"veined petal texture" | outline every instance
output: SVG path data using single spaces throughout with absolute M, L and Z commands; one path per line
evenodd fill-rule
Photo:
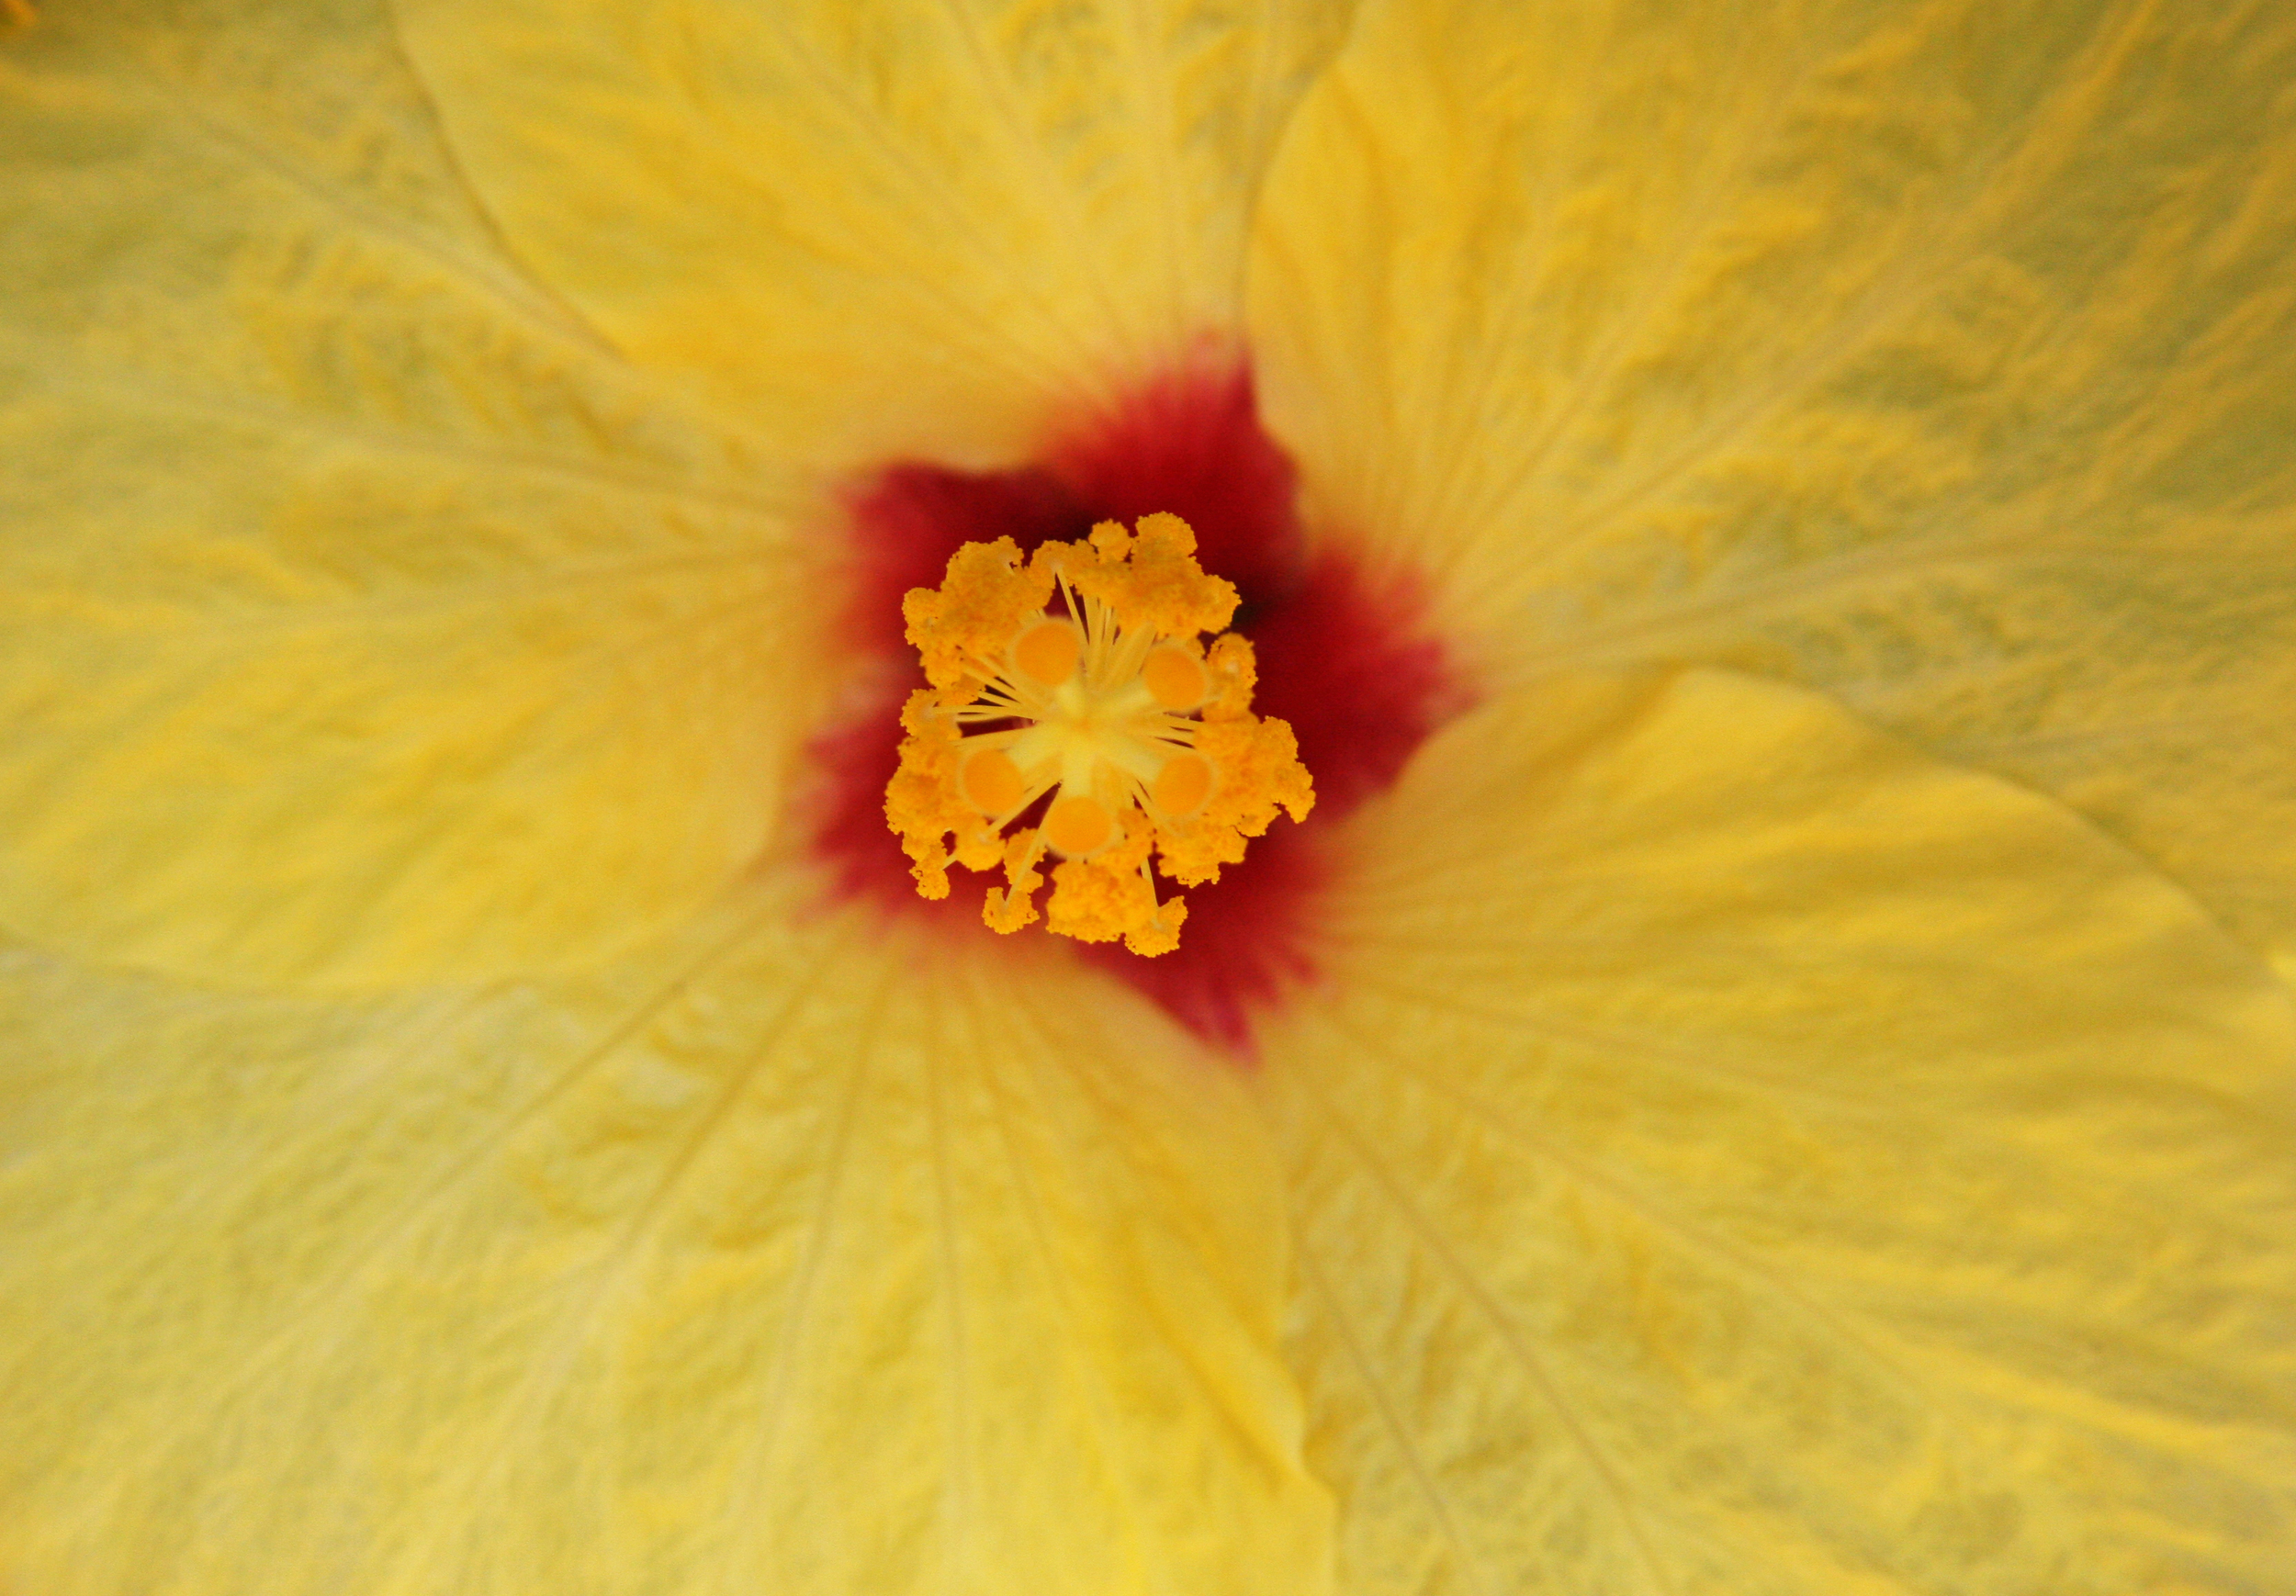
M 1707 670 L 1553 680 L 1494 702 L 1436 737 L 1394 793 L 1361 818 L 1358 860 L 1329 921 L 1331 994 L 1270 1037 L 1267 1089 L 1289 1145 L 1300 1278 L 1294 1342 L 1311 1399 L 1311 1459 L 1339 1493 L 1342 1589 L 1364 1591 L 1660 1590 L 1684 1596 L 2271 1590 L 2284 1584 L 2296 1506 L 2296 1033 L 2284 987 L 2181 893 L 2066 809 L 1999 780 L 1939 764 L 1795 687 Z
M 1277 1163 L 1237 1079 L 1193 1061 L 1142 1012 L 1128 1040 L 1078 999 L 1084 978 L 1048 964 L 1019 997 L 977 966 L 834 916 L 797 929 L 785 895 L 740 902 L 589 981 L 408 991 L 365 1004 L 210 996 L 12 953 L 0 962 L 0 1004 L 11 1017 L 10 1156 L 0 1176 L 0 1361 L 11 1425 L 0 1484 L 0 1568 L 40 1591 L 299 1596 L 338 1592 L 1103 1591 L 1322 1592 L 1329 1590 L 1330 1501 L 1301 1463 L 1299 1398 L 1276 1344 L 1285 1260 Z
M 1296 118 L 1255 234 L 1250 322 L 1273 429 L 1300 454 L 1313 521 L 1433 573 L 1437 611 L 1493 636 L 1503 672 L 1653 660 L 1725 662 L 1818 684 L 1930 749 L 2061 795 L 2169 870 L 2246 939 L 2296 971 L 2296 756 L 2281 730 L 2296 676 L 2296 14 L 2271 1 L 2199 8 L 2145 4 L 1464 4 L 1377 5 Z
M 59 949 L 222 981 L 322 980 L 344 985 L 596 963 L 711 901 L 769 845 L 788 755 L 818 708 L 813 614 L 786 600 L 811 568 L 789 537 L 798 492 L 781 452 L 637 371 L 504 252 L 457 174 L 383 15 L 350 5 L 62 7 L 0 50 L 0 925 Z
M 714 401 L 827 464 L 911 454 L 962 463 L 1011 460 L 1040 441 L 1052 415 L 1076 415 L 1159 366 L 1239 334 L 1244 233 L 1266 164 L 1292 102 L 1345 28 L 1348 6 L 1165 0 L 825 0 L 760 6 L 715 0 L 628 7 L 541 0 L 469 7 L 448 0 L 401 0 L 410 52 L 438 100 L 452 145 L 518 254 L 636 360 L 682 371 Z

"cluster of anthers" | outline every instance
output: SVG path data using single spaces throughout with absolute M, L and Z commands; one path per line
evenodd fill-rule
M 1155 955 L 1176 948 L 1187 905 L 1176 895 L 1159 901 L 1150 862 L 1183 886 L 1210 882 L 1285 810 L 1297 822 L 1312 808 L 1313 791 L 1289 724 L 1249 713 L 1256 672 L 1250 643 L 1225 628 L 1239 601 L 1235 588 L 1199 567 L 1194 532 L 1175 514 L 1151 514 L 1136 523 L 1137 537 L 1112 521 L 1096 526 L 1087 541 L 1043 544 L 1025 561 L 1011 538 L 965 545 L 951 558 L 941 588 L 910 590 L 903 605 L 908 640 L 919 650 L 929 687 L 912 695 L 903 711 L 899 768 L 887 788 L 885 809 L 925 898 L 947 896 L 949 864 L 1005 872 L 1007 886 L 988 890 L 985 923 L 1007 934 L 1036 921 L 1044 856 L 1059 856 L 1044 918 L 1048 930 L 1088 941 L 1122 940 L 1134 954 Z M 1035 824 L 1007 831 L 1050 795 Z

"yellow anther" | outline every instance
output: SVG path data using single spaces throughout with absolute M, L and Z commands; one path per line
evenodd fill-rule
M 1314 797 L 1289 725 L 1249 713 L 1255 671 L 1250 644 L 1230 633 L 1202 647 L 1199 635 L 1225 625 L 1238 602 L 1234 588 L 1197 565 L 1193 531 L 1175 515 L 1144 516 L 1132 533 L 1114 522 L 1098 524 L 1086 542 L 1046 544 L 1024 563 L 1011 539 L 966 545 L 951 557 L 940 590 L 912 590 L 903 603 L 910 641 L 918 648 L 932 689 L 914 694 L 904 713 L 899 770 L 887 789 L 886 813 L 926 896 L 946 895 L 948 864 L 1006 871 L 1007 887 L 988 892 L 984 921 L 1004 933 L 1033 923 L 1046 849 L 1063 856 L 1043 916 L 1049 930 L 1090 941 L 1122 940 L 1134 954 L 1156 955 L 1176 946 L 1187 906 L 1176 896 L 1158 901 L 1155 873 L 1187 884 L 1211 882 L 1281 810 L 1303 818 Z M 998 829 L 1050 789 L 1057 789 L 1040 828 L 1001 837 Z M 1066 615 L 1046 613 L 1056 593 Z
M 996 747 L 970 751 L 961 763 L 959 779 L 963 799 L 983 815 L 993 817 L 1003 816 L 1017 811 L 1026 799 L 1026 788 L 1018 767 L 1007 754 Z
M 1092 855 L 1106 848 L 1117 836 L 1117 821 L 1106 806 L 1089 796 L 1064 795 L 1052 804 L 1045 815 L 1042 834 L 1048 845 L 1072 859 Z
M 1054 890 L 1045 913 L 1048 930 L 1082 940 L 1097 942 L 1122 939 L 1136 952 L 1152 950 L 1159 925 L 1176 931 L 1182 907 L 1176 899 L 1160 907 L 1146 867 L 1154 837 L 1153 828 L 1136 808 L 1126 815 L 1123 839 L 1090 859 L 1070 859 L 1054 871 Z
M 945 867 L 953 860 L 972 869 L 992 868 L 1002 847 L 990 825 L 962 800 L 955 779 L 963 750 L 954 726 L 935 714 L 935 693 L 926 689 L 912 694 L 903 709 L 902 725 L 906 735 L 899 748 L 899 767 L 888 785 L 884 808 L 891 828 L 902 837 L 921 895 L 937 900 L 950 892 Z M 954 849 L 944 844 L 953 835 Z
M 1134 954 L 1150 957 L 1172 950 L 1177 947 L 1180 930 L 1187 913 L 1187 905 L 1179 896 L 1174 896 L 1163 902 L 1149 923 L 1127 931 L 1124 935 L 1125 947 Z
M 1264 834 L 1280 808 L 1296 821 L 1304 818 L 1315 801 L 1308 773 L 1298 759 L 1295 737 L 1288 722 L 1247 716 L 1201 724 L 1196 747 L 1217 773 L 1216 786 L 1200 814 L 1158 835 L 1162 871 L 1186 886 L 1216 881 L 1221 865 L 1242 860 L 1247 838 Z
M 1202 664 L 1186 650 L 1172 644 L 1152 649 L 1142 668 L 1141 680 L 1159 705 L 1166 711 L 1184 714 L 1201 705 L 1209 695 L 1210 680 Z
M 1210 794 L 1213 784 L 1213 770 L 1209 760 L 1195 753 L 1180 753 L 1168 759 L 1153 782 L 1150 792 L 1158 808 L 1173 820 L 1185 820 L 1193 816 Z
M 1006 890 L 989 889 L 984 907 L 984 922 L 992 929 L 1003 934 L 1016 932 L 1039 917 L 1032 894 L 1043 883 L 1043 874 L 1035 868 L 1043 851 L 1038 832 L 1022 829 L 1007 841 L 1001 860 L 1008 881 Z
M 1052 595 L 1052 575 L 1038 564 L 1021 565 L 1017 545 L 1007 537 L 990 544 L 964 544 L 948 562 L 944 582 L 939 590 L 912 589 L 902 603 L 907 638 L 919 651 L 928 679 L 949 705 L 963 704 L 977 695 L 983 680 L 983 661 L 997 658 L 1026 619 L 1041 613 Z
M 1049 688 L 1060 685 L 1073 675 L 1084 646 L 1074 624 L 1065 621 L 1047 620 L 1025 628 L 1011 647 L 1015 666 L 1034 680 Z
M 1071 545 L 1060 566 L 1061 574 L 1081 595 L 1100 601 L 1120 616 L 1124 626 L 1165 637 L 1192 636 L 1226 626 L 1240 599 L 1231 583 L 1203 572 L 1194 556 L 1197 541 L 1191 529 L 1176 515 L 1154 513 L 1138 522 L 1138 538 L 1128 538 L 1118 524 L 1105 522 L 1096 528 L 1089 545 Z
M 1256 683 L 1255 659 L 1249 642 L 1239 635 L 1229 633 L 1219 637 L 1206 651 L 1205 663 L 1210 689 L 1201 714 L 1206 721 L 1226 720 L 1246 715 Z

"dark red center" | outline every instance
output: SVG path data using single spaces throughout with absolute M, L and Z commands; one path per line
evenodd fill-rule
M 1312 934 L 1316 899 L 1329 874 L 1332 826 L 1394 780 L 1420 742 L 1460 701 L 1446 651 L 1417 631 L 1414 594 L 1370 589 L 1355 562 L 1331 546 L 1309 553 L 1295 507 L 1295 467 L 1259 424 L 1249 371 L 1233 367 L 1174 375 L 1148 384 L 1112 413 L 1052 444 L 1036 465 L 983 474 L 916 462 L 894 463 L 856 486 L 850 499 L 854 559 L 845 638 L 872 662 L 862 705 L 813 745 L 827 781 L 815 845 L 832 865 L 839 892 L 903 916 L 929 917 L 957 934 L 993 937 L 980 923 L 981 898 L 995 878 L 954 871 L 950 899 L 921 900 L 882 810 L 885 786 L 896 765 L 898 706 L 923 678 L 903 636 L 901 600 L 909 588 L 939 586 L 949 556 L 963 543 L 1010 536 L 1022 547 L 1085 535 L 1096 522 L 1170 511 L 1196 530 L 1202 567 L 1236 583 L 1243 601 L 1232 625 L 1253 641 L 1260 673 L 1254 711 L 1291 723 L 1318 798 L 1304 825 L 1280 820 L 1213 884 L 1187 891 L 1188 916 L 1176 951 L 1146 960 L 1113 945 L 1078 945 L 1082 957 L 1137 988 L 1202 1038 L 1248 1051 L 1250 1013 L 1317 973 Z

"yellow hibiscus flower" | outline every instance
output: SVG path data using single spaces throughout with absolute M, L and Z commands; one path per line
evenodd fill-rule
M 2245 1591 L 2296 1590 L 2295 762 L 2280 724 L 2296 680 L 2296 14 L 2271 6 L 1142 4 L 58 0 L 0 17 L 0 930 L 1 1589 L 31 1592 L 1822 1592 Z M 1339 563 L 1379 624 L 1333 629 L 1270 690 L 1319 704 L 1350 795 L 1298 829 L 1313 880 L 1243 929 L 1287 938 L 1274 964 L 1202 930 L 1226 882 L 1192 890 L 1181 984 L 890 906 L 858 883 L 848 757 L 906 669 L 855 636 L 901 483 L 1041 485 L 1176 390 L 1244 405 L 1228 440 L 1297 474 L 1296 558 Z

